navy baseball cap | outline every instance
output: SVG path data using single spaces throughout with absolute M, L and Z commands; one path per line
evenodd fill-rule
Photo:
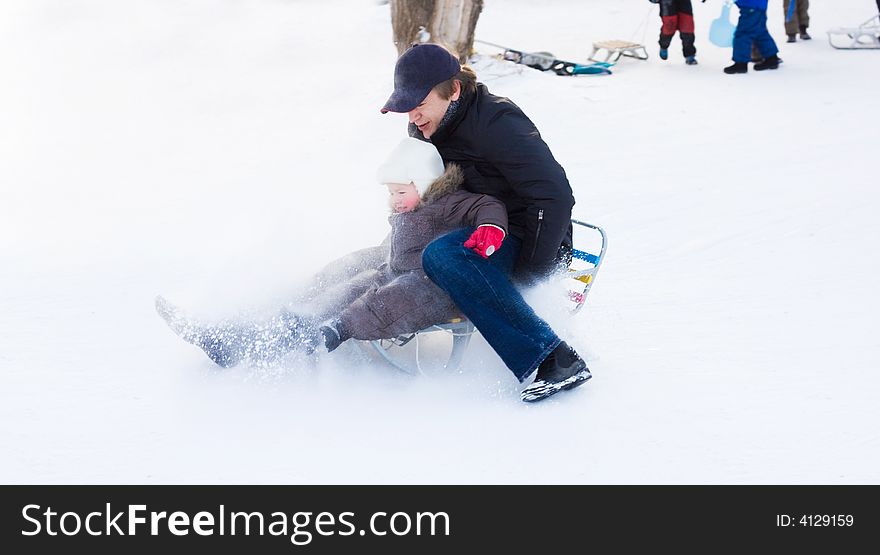
M 400 56 L 396 64 L 394 74 L 394 90 L 382 109 L 381 113 L 394 112 L 403 113 L 411 111 L 421 103 L 435 86 L 457 75 L 461 69 L 458 59 L 448 50 L 440 45 L 427 43 L 418 43 L 413 45 Z

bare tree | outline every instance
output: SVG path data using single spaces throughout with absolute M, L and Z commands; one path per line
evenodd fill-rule
M 465 63 L 472 50 L 476 24 L 483 7 L 483 0 L 391 0 L 391 7 L 393 38 L 399 54 L 403 53 L 413 42 L 432 42 L 445 45 L 459 57 L 460 62 Z

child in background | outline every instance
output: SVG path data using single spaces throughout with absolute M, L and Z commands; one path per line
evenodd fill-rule
M 778 48 L 767 28 L 767 8 L 768 0 L 736 0 L 735 2 L 740 10 L 740 14 L 733 41 L 733 65 L 724 68 L 725 74 L 733 74 L 746 73 L 751 56 L 752 43 L 755 43 L 763 60 L 753 65 L 756 71 L 777 69 L 781 61 L 778 57 Z
M 243 323 L 227 322 L 212 326 L 204 326 L 192 321 L 160 296 L 156 300 L 156 309 L 174 332 L 186 341 L 199 347 L 219 366 L 230 367 L 245 359 L 270 364 L 291 351 L 313 352 L 321 344 L 330 352 L 350 338 L 365 340 L 392 338 L 447 321 L 456 315 L 457 310 L 451 299 L 425 275 L 422 265 L 422 251 L 434 239 L 442 234 L 465 227 L 477 227 L 464 244 L 486 258 L 500 248 L 507 229 L 507 211 L 503 203 L 491 196 L 471 193 L 461 188 L 463 177 L 461 169 L 452 163 L 445 169 L 440 155 L 431 143 L 407 137 L 394 150 L 379 171 L 379 181 L 387 186 L 391 213 L 390 253 L 386 261 L 377 268 L 363 271 L 347 281 L 328 288 L 309 306 L 298 307 L 297 311 L 285 310 L 268 321 Z
M 675 32 L 679 32 L 683 48 L 683 54 L 688 65 L 696 65 L 697 61 L 695 57 L 696 49 L 694 45 L 695 40 L 693 11 L 691 0 L 649 0 L 653 3 L 659 3 L 662 25 L 659 42 L 660 48 L 659 52 L 660 58 L 664 60 L 668 59 L 668 50 Z

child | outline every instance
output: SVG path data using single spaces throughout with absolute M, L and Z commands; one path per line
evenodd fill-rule
M 736 0 L 735 2 L 741 11 L 734 36 L 733 49 L 733 56 L 734 64 L 723 69 L 726 74 L 746 73 L 748 69 L 748 62 L 752 59 L 751 52 L 752 43 L 755 42 L 763 60 L 753 65 L 756 71 L 777 69 L 781 60 L 777 57 L 778 49 L 767 28 L 767 10 L 768 0 Z
M 383 339 L 417 331 L 456 316 L 457 310 L 451 299 L 425 275 L 422 265 L 422 251 L 434 239 L 444 233 L 468 226 L 477 228 L 465 244 L 486 258 L 501 246 L 507 227 L 507 212 L 503 203 L 491 196 L 470 193 L 462 189 L 463 175 L 459 166 L 451 165 L 445 169 L 440 155 L 431 143 L 407 137 L 394 150 L 379 170 L 379 181 L 387 185 L 391 210 L 390 254 L 378 268 L 363 271 L 347 281 L 328 288 L 312 306 L 301 307 L 297 312 L 286 310 L 265 322 L 228 323 L 207 327 L 192 322 L 160 296 L 156 301 L 156 309 L 173 331 L 185 340 L 200 347 L 218 365 L 229 368 L 246 358 L 257 362 L 272 362 L 291 351 L 313 352 L 321 343 L 330 352 L 349 338 L 364 340 Z
M 694 45 L 695 40 L 693 11 L 691 0 L 650 0 L 654 3 L 659 3 L 662 23 L 659 42 L 660 48 L 659 55 L 662 60 L 668 59 L 668 50 L 675 32 L 679 32 L 683 48 L 683 54 L 688 65 L 696 65 L 697 61 L 695 57 L 696 49 Z

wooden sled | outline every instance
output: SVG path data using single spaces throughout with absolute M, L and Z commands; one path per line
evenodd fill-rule
M 648 54 L 644 46 L 640 44 L 632 42 L 620 40 L 607 40 L 593 43 L 593 50 L 588 60 L 596 62 L 616 62 L 622 57 L 628 57 L 640 60 L 648 60 Z M 603 52 L 605 56 L 603 60 L 599 60 L 596 56 Z

